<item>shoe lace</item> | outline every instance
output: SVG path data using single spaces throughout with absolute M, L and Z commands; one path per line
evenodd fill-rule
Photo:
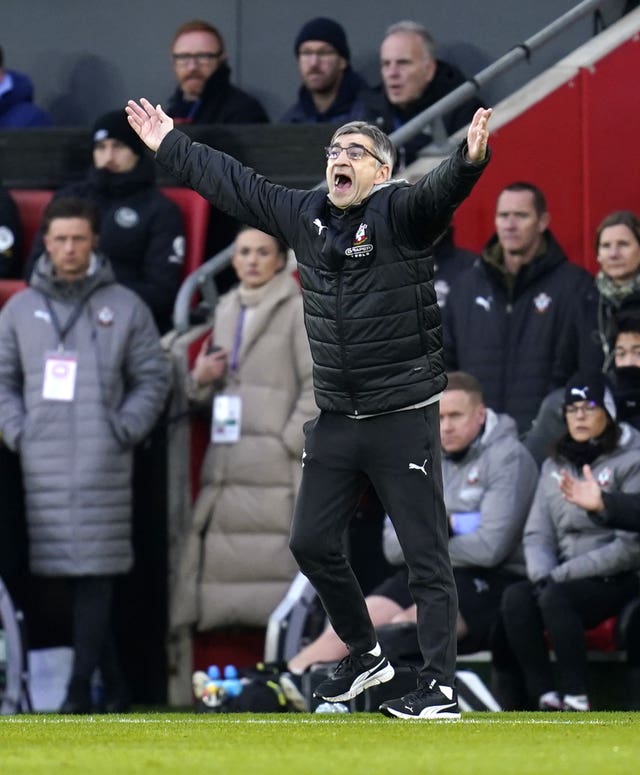
M 334 671 L 334 677 L 339 677 L 346 674 L 353 672 L 354 668 L 354 657 L 350 654 L 341 659 Z
M 403 701 L 409 704 L 419 703 L 423 698 L 427 694 L 431 693 L 422 688 L 418 687 L 417 689 L 410 692 L 403 696 Z
M 416 689 L 404 695 L 403 700 L 409 704 L 418 703 L 427 697 L 431 697 L 435 694 L 441 694 L 439 687 L 437 685 L 430 689 L 427 684 L 419 684 Z

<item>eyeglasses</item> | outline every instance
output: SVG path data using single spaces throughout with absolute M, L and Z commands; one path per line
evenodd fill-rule
M 339 55 L 337 51 L 332 49 L 323 49 L 319 50 L 305 49 L 301 49 L 298 53 L 298 58 L 310 59 L 314 57 L 317 57 L 321 59 L 327 59 Z
M 357 144 L 352 144 L 346 147 L 343 147 L 339 145 L 332 145 L 325 148 L 326 158 L 329 160 L 337 160 L 343 151 L 346 152 L 347 157 L 353 161 L 361 160 L 366 153 L 371 156 L 381 164 L 385 163 L 374 153 L 363 145 Z
M 588 402 L 590 403 L 582 404 L 576 403 L 570 404 L 565 407 L 565 413 L 568 415 L 575 415 L 581 412 L 585 414 L 592 414 L 597 411 L 601 407 L 597 404 L 593 402 Z
M 192 61 L 199 65 L 208 65 L 222 56 L 224 52 L 220 51 L 218 52 L 208 52 L 186 53 L 176 53 L 172 54 L 173 62 L 179 67 L 185 67 Z

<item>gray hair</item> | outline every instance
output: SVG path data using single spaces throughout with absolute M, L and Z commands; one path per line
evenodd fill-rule
M 381 160 L 392 168 L 394 166 L 396 155 L 395 149 L 388 136 L 376 126 L 363 121 L 352 121 L 343 125 L 336 130 L 331 140 L 332 145 L 341 136 L 353 134 L 361 134 L 372 140 L 374 154 Z
M 391 25 L 387 28 L 384 38 L 396 33 L 412 33 L 418 35 L 421 39 L 424 45 L 427 55 L 432 59 L 436 59 L 436 46 L 434 38 L 425 26 L 417 22 L 410 20 L 402 20 Z

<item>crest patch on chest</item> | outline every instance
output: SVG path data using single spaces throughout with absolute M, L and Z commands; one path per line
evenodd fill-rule
M 374 248 L 370 241 L 368 233 L 368 225 L 362 221 L 357 229 L 352 246 L 345 250 L 345 254 L 351 258 L 360 258 L 367 255 L 372 252 Z

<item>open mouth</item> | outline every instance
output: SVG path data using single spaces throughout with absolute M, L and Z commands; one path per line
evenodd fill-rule
M 335 189 L 339 191 L 343 191 L 347 190 L 352 186 L 352 182 L 349 176 L 339 173 L 334 176 L 334 185 Z

